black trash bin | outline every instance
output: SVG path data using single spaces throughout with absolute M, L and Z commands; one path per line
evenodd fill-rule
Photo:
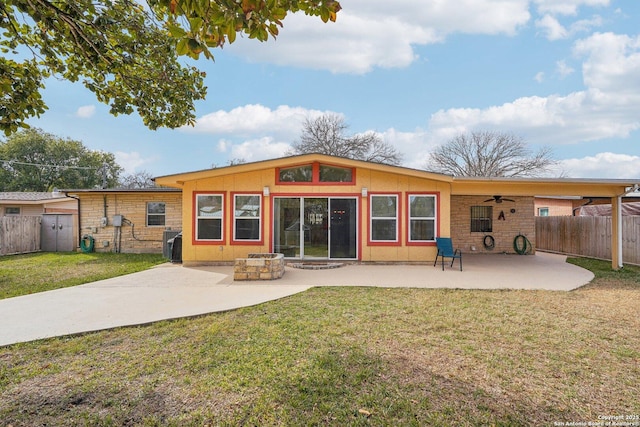
M 172 263 L 182 263 L 182 233 L 178 233 L 174 238 L 168 240 L 171 250 L 171 257 L 170 259 Z

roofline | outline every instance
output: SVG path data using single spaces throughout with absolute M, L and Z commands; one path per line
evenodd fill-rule
M 547 183 L 551 184 L 555 183 L 560 184 L 597 184 L 623 186 L 627 186 L 632 187 L 636 185 L 640 186 L 640 178 L 634 179 L 607 179 L 585 178 L 543 178 L 501 177 L 454 177 L 452 181 L 462 183 L 467 182 L 471 183 L 484 182 L 517 183 Z
M 58 191 L 65 194 L 72 193 L 147 193 L 170 192 L 181 192 L 181 189 L 165 187 L 160 188 L 155 188 L 133 189 L 120 189 L 116 188 L 102 189 L 59 189 Z
M 13 199 L 0 199 L 0 203 L 5 205 L 9 204 L 22 205 L 34 205 L 54 203 L 61 202 L 69 201 L 70 197 L 56 197 L 58 198 L 53 198 L 33 200 Z
M 402 170 L 406 171 L 406 175 L 421 176 L 426 176 L 445 182 L 452 182 L 453 176 L 417 169 L 400 166 L 354 159 L 318 153 L 307 153 L 309 154 L 294 155 L 251 162 L 214 168 L 160 176 L 153 178 L 154 181 L 165 181 L 170 180 L 179 185 L 185 182 L 201 178 L 203 174 L 209 173 L 209 176 L 219 176 L 234 173 L 264 169 L 278 166 L 284 161 L 289 161 L 293 164 L 298 163 L 302 164 L 307 162 L 316 161 L 325 161 L 330 164 L 341 165 L 346 165 L 383 171 Z

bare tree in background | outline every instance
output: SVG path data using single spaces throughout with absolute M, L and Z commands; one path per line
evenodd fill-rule
M 157 187 L 150 172 L 144 170 L 137 172 L 133 173 L 122 176 L 119 180 L 119 187 L 127 189 L 139 189 L 152 188 Z
M 299 141 L 293 144 L 292 149 L 288 154 L 299 154 L 316 153 L 386 164 L 396 165 L 400 164 L 402 156 L 394 147 L 384 141 L 374 132 L 368 132 L 351 136 L 346 135 L 348 127 L 343 118 L 336 114 L 326 114 L 314 119 L 306 119 L 303 125 L 303 130 Z
M 548 174 L 557 163 L 551 156 L 551 149 L 543 146 L 536 154 L 531 152 L 522 138 L 512 134 L 487 131 L 480 131 L 458 135 L 445 144 L 438 147 L 430 153 L 426 166 L 428 170 L 457 176 L 476 177 L 534 177 Z

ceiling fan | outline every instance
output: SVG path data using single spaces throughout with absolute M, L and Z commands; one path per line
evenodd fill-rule
M 504 201 L 515 202 L 515 200 L 506 198 L 501 197 L 503 196 L 498 195 L 494 195 L 491 199 L 488 199 L 483 202 L 485 203 L 494 201 L 492 202 L 494 202 L 498 204 L 503 202 Z

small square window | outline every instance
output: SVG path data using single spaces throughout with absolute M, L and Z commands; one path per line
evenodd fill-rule
M 493 210 L 492 206 L 471 206 L 471 232 L 492 232 L 492 224 Z
M 166 207 L 164 202 L 147 202 L 147 226 L 165 226 L 165 211 Z
M 20 215 L 21 213 L 21 208 L 19 207 L 5 207 L 5 214 L 8 215 Z

